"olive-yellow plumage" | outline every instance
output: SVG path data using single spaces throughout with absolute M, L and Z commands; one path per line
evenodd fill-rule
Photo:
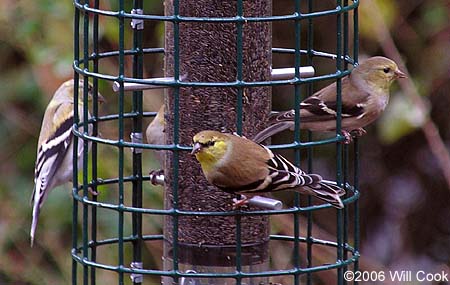
M 243 137 L 232 134 L 223 133 L 208 130 L 197 133 L 193 138 L 194 147 L 192 152 L 200 163 L 207 181 L 228 193 L 243 194 L 250 196 L 257 195 L 261 193 L 273 192 L 283 190 L 293 190 L 305 194 L 309 194 L 331 203 L 335 207 L 342 208 L 343 204 L 339 197 L 346 193 L 343 189 L 333 184 L 323 181 L 320 175 L 314 174 L 307 174 L 280 155 L 275 154 L 267 148 Z

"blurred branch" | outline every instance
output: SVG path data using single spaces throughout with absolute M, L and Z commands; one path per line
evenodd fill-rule
M 429 116 L 428 103 L 424 98 L 420 96 L 413 82 L 391 35 L 388 28 L 384 22 L 381 12 L 376 1 L 365 1 L 364 3 L 368 8 L 370 10 L 376 24 L 372 26 L 376 36 L 385 54 L 399 65 L 401 70 L 408 74 L 408 78 L 403 80 L 399 80 L 399 84 L 404 94 L 408 96 L 416 107 L 424 114 L 426 114 L 426 120 L 421 127 L 432 153 L 437 160 L 445 178 L 449 189 L 450 189 L 450 156 L 436 126 Z

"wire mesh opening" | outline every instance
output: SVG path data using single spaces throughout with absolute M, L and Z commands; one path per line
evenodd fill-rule
M 92 116 L 88 121 L 78 121 L 77 97 L 75 93 L 75 144 L 85 143 L 83 167 L 74 173 L 73 208 L 72 284 L 102 284 L 109 281 L 120 284 L 221 284 L 267 284 L 271 283 L 292 284 L 344 284 L 344 270 L 357 270 L 359 253 L 358 172 L 358 140 L 349 146 L 342 144 L 343 138 L 340 134 L 340 79 L 349 74 L 347 64 L 357 64 L 358 38 L 358 1 L 337 0 L 335 6 L 328 9 L 318 10 L 313 0 L 303 1 L 297 0 L 288 14 L 272 15 L 271 1 L 229 1 L 232 8 L 226 16 L 185 16 L 186 5 L 175 0 L 165 2 L 166 15 L 148 14 L 142 0 L 128 1 L 113 1 L 107 5 L 99 1 L 76 1 L 74 20 L 74 77 L 77 85 L 78 79 L 84 79 L 84 93 L 88 92 L 88 81 L 92 82 L 94 94 L 98 94 L 99 84 L 112 85 L 118 95 L 107 100 L 116 101 L 118 108 L 110 114 L 100 116 L 95 95 Z M 294 163 L 311 172 L 314 168 L 314 153 L 329 145 L 334 153 L 335 179 L 339 185 L 345 185 L 348 194 L 343 202 L 347 206 L 342 210 L 333 210 L 329 204 L 318 204 L 309 197 L 294 195 L 290 204 L 281 209 L 271 210 L 254 207 L 244 211 L 223 207 L 215 210 L 187 209 L 180 204 L 183 187 L 180 177 L 190 177 L 183 167 L 184 155 L 191 150 L 182 126 L 183 93 L 204 88 L 229 90 L 233 115 L 232 126 L 223 129 L 247 135 L 262 127 L 270 107 L 270 100 L 262 104 L 267 107 L 253 106 L 263 116 L 248 126 L 247 118 L 257 114 L 249 114 L 246 100 L 270 95 L 270 88 L 288 86 L 297 112 L 300 101 L 313 93 L 313 83 L 331 79 L 337 82 L 338 114 L 336 134 L 330 138 L 316 138 L 310 133 L 305 137 L 296 126 L 292 141 L 271 146 L 274 151 L 291 150 L 294 154 Z M 221 71 L 198 78 L 183 72 L 183 28 L 205 25 L 232 27 L 235 40 L 230 48 L 233 55 L 231 77 L 221 77 Z M 269 43 L 266 64 L 259 63 L 254 70 L 248 70 L 247 46 L 246 29 L 260 24 L 270 32 L 271 25 L 288 24 L 294 27 L 294 44 L 290 47 L 271 47 L 271 35 L 263 35 Z M 146 144 L 142 140 L 146 119 L 156 117 L 156 112 L 145 112 L 143 106 L 144 88 L 166 88 L 166 113 L 165 120 L 169 134 L 165 144 Z M 184 222 L 191 221 L 215 220 L 219 218 L 230 223 L 233 234 L 229 243 L 209 246 L 184 242 Z M 149 187 L 148 169 L 144 169 L 144 153 L 150 150 L 166 150 L 165 173 L 171 183 L 166 183 L 165 199 L 146 205 L 145 199 L 159 191 Z M 321 31 L 314 31 L 314 22 L 322 17 L 334 17 L 336 25 L 335 50 L 326 52 L 314 48 L 314 39 Z M 166 26 L 166 48 L 144 46 L 145 25 L 163 21 Z M 116 21 L 118 35 L 117 50 L 101 50 L 99 33 L 105 21 Z M 146 56 L 160 57 L 165 55 L 165 78 L 144 79 L 144 60 Z M 277 78 L 273 73 L 272 59 L 285 56 L 290 58 L 294 72 L 291 78 Z M 99 156 L 99 148 L 108 148 L 116 159 L 114 176 L 99 175 L 98 168 L 104 158 Z M 315 67 L 315 62 L 322 59 L 335 64 L 334 72 L 306 77 L 301 74 L 302 67 L 309 66 Z M 314 222 L 323 220 L 334 225 L 334 232 L 330 235 L 321 235 Z M 260 222 L 262 229 L 253 240 L 249 236 L 248 226 Z M 274 263 L 281 248 L 289 255 L 288 264 Z M 103 137 L 100 130 L 106 126 L 117 130 L 117 137 Z M 97 235 L 101 227 L 113 227 L 116 234 L 106 237 Z M 277 230 L 269 232 L 268 220 L 279 229 L 288 224 L 292 232 Z M 202 63 L 200 55 L 191 59 L 194 67 Z M 248 74 L 262 70 L 261 75 L 250 79 Z M 79 130 L 87 130 L 90 123 L 93 127 L 92 135 Z M 255 15 L 248 12 L 250 5 L 256 5 Z M 109 69 L 111 61 L 117 63 L 117 69 Z M 77 156 L 74 152 L 74 169 L 77 169 Z M 98 196 L 89 195 L 90 190 L 100 192 Z M 205 236 L 200 225 L 194 229 Z M 229 119 L 219 119 L 215 124 L 219 125 Z M 93 143 L 88 154 L 88 140 Z M 84 103 L 86 119 L 88 101 Z M 160 227 L 149 227 L 153 223 L 159 223 Z M 214 4 L 206 10 L 214 12 Z M 205 6 L 208 1 L 196 1 Z M 214 55 L 214 46 L 208 46 Z

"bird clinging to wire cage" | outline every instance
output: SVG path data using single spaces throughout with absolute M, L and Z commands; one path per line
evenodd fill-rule
M 165 133 L 164 110 L 164 103 L 158 111 L 157 115 L 153 119 L 148 126 L 146 130 L 146 135 L 147 143 L 157 145 L 165 145 Z M 157 170 L 151 170 L 149 174 L 150 178 L 150 182 L 154 185 L 162 184 L 162 181 L 158 181 L 158 177 L 163 177 L 164 172 L 163 169 L 159 169 Z M 157 159 L 161 167 L 164 168 L 164 150 L 155 150 L 154 152 Z
M 400 71 L 396 63 L 390 59 L 380 56 L 376 56 L 367 59 L 352 70 L 349 76 L 342 79 L 342 87 L 341 91 L 342 105 L 342 131 L 348 144 L 351 140 L 351 132 L 353 131 L 357 136 L 365 133 L 364 127 L 376 120 L 384 110 L 388 103 L 389 97 L 389 87 L 395 79 L 407 77 L 404 73 Z M 300 103 L 300 128 L 315 131 L 335 131 L 336 127 L 337 108 L 336 95 L 336 82 L 320 90 Z M 259 143 L 272 136 L 287 129 L 294 130 L 295 110 L 276 112 L 269 117 L 268 127 L 256 135 L 253 140 Z
M 38 141 L 37 156 L 35 166 L 35 176 L 34 180 L 35 186 L 32 193 L 31 202 L 33 206 L 31 231 L 30 229 L 31 245 L 33 245 L 40 210 L 52 189 L 67 182 L 72 181 L 73 173 L 73 137 L 72 128 L 74 121 L 74 82 L 72 79 L 63 83 L 56 91 L 46 109 L 43 120 Z M 80 120 L 83 121 L 83 81 L 80 79 L 79 84 L 78 111 Z M 78 166 L 82 166 L 83 143 L 78 143 Z M 92 91 L 92 86 L 89 85 L 88 101 L 92 101 L 93 96 Z M 98 93 L 98 98 L 99 102 L 105 102 L 104 98 Z M 92 133 L 92 127 L 90 124 L 88 133 Z
M 345 194 L 345 190 L 328 181 L 324 181 L 320 175 L 314 174 L 307 174 L 280 155 L 274 154 L 271 150 L 248 139 L 236 135 L 207 130 L 197 133 L 193 138 L 193 148 L 192 152 L 200 163 L 204 174 L 208 182 L 229 193 L 246 195 L 244 199 L 235 203 L 235 207 L 245 204 L 248 199 L 258 194 L 286 190 L 293 190 L 303 194 L 311 195 L 325 201 L 337 208 L 345 207 L 339 197 Z
M 164 112 L 164 105 L 162 105 L 158 111 L 157 114 L 152 121 L 151 121 L 146 130 L 146 135 L 147 143 L 151 144 L 160 145 L 164 145 L 165 143 L 165 139 L 164 135 L 165 131 Z M 163 152 L 164 151 L 159 150 L 155 151 L 156 157 L 162 167 L 164 161 Z

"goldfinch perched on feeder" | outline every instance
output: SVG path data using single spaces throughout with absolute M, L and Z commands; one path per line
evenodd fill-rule
M 193 148 L 192 152 L 200 163 L 204 174 L 208 182 L 229 193 L 247 195 L 244 199 L 237 202 L 234 207 L 244 204 L 250 197 L 264 193 L 285 190 L 293 190 L 303 194 L 311 195 L 330 203 L 337 208 L 345 207 L 339 197 L 345 194 L 345 190 L 331 183 L 323 181 L 321 176 L 316 174 L 308 174 L 295 166 L 282 156 L 273 153 L 269 149 L 250 140 L 236 135 L 207 130 L 197 133 L 193 138 Z
M 346 143 L 351 141 L 350 132 L 355 131 L 356 135 L 361 135 L 365 133 L 364 127 L 377 119 L 384 110 L 388 103 L 389 99 L 389 87 L 395 79 L 407 77 L 404 73 L 400 71 L 396 63 L 388 58 L 376 56 L 366 60 L 354 68 L 349 76 L 342 79 L 342 87 L 341 91 L 342 105 L 342 119 L 341 123 L 343 134 L 347 138 Z M 335 131 L 336 127 L 337 108 L 336 95 L 336 82 L 317 92 L 300 103 L 300 128 L 315 131 Z M 287 129 L 294 129 L 295 110 L 291 110 L 274 113 L 269 119 L 268 127 L 256 135 L 253 140 L 259 143 L 275 134 Z
M 47 106 L 44 116 L 38 141 L 37 156 L 35 167 L 35 185 L 31 199 L 33 207 L 31 231 L 30 230 L 31 246 L 33 243 L 40 210 L 48 195 L 52 189 L 67 182 L 72 181 L 73 169 L 73 139 L 72 128 L 74 121 L 74 80 L 68 80 L 60 86 Z M 78 109 L 80 121 L 83 121 L 83 81 L 80 79 L 79 84 Z M 82 165 L 83 141 L 78 142 L 78 163 L 79 167 Z M 88 100 L 92 101 L 92 95 L 91 86 L 89 86 L 89 96 Z M 99 102 L 103 102 L 104 98 L 99 94 L 98 96 Z M 92 131 L 90 125 L 89 134 Z

